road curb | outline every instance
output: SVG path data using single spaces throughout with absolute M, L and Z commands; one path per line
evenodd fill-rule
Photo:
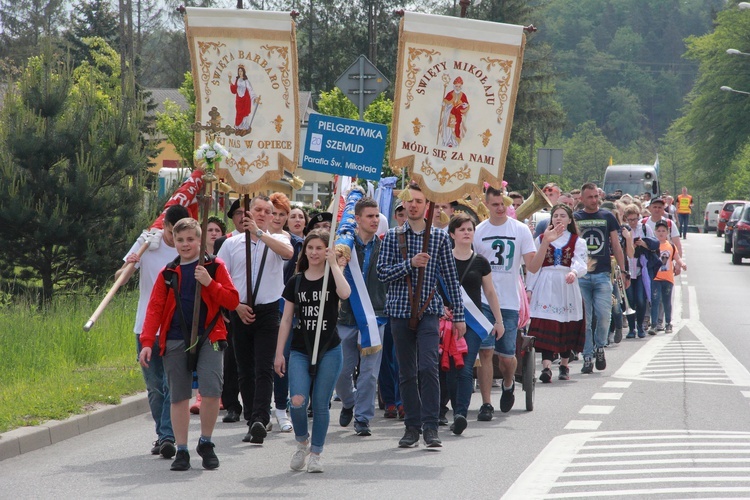
M 120 404 L 103 407 L 86 414 L 75 415 L 63 421 L 51 420 L 37 426 L 19 428 L 0 434 L 0 461 L 33 451 L 82 434 L 150 411 L 148 403 L 147 394 L 143 392 L 136 395 L 123 398 Z

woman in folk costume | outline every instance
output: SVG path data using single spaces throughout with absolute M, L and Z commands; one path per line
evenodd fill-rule
M 229 75 L 230 91 L 236 95 L 235 102 L 236 113 L 235 120 L 235 127 L 242 130 L 249 130 L 251 125 L 251 118 L 252 104 L 256 101 L 256 96 L 250 83 L 247 77 L 245 67 L 239 64 L 237 75 L 233 84 L 232 77 Z
M 587 250 L 585 241 L 578 236 L 578 232 L 571 209 L 562 203 L 551 208 L 551 223 L 543 234 L 535 241 L 538 250 L 530 266 L 528 266 L 527 289 L 531 291 L 530 308 L 531 323 L 529 335 L 536 337 L 535 346 L 542 354 L 543 369 L 540 378 L 543 383 L 550 383 L 552 378 L 551 364 L 555 353 L 559 353 L 561 358 L 559 373 L 559 380 L 569 380 L 568 360 L 570 351 L 581 352 L 584 346 L 585 330 L 583 315 L 583 304 L 578 279 L 587 272 Z

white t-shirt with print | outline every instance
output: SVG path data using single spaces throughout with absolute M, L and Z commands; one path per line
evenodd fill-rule
M 520 269 L 524 261 L 523 256 L 536 251 L 531 232 L 527 225 L 509 217 L 502 225 L 496 226 L 485 220 L 476 227 L 474 239 L 474 248 L 477 253 L 485 257 L 489 261 L 492 271 L 492 279 L 502 309 L 520 310 L 519 288 L 518 284 Z M 482 302 L 487 304 L 487 299 L 482 292 Z
M 176 258 L 178 254 L 174 247 L 170 247 L 162 240 L 159 246 L 156 250 L 147 249 L 142 255 L 140 260 L 136 265 L 136 269 L 139 269 L 139 297 L 134 329 L 135 334 L 141 334 L 146 312 L 151 293 L 156 279 L 160 277 L 160 272 L 165 266 Z M 123 260 L 140 249 L 141 244 L 136 241 Z

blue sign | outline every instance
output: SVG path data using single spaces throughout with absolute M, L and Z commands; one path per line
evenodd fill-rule
M 312 114 L 309 119 L 306 142 L 302 165 L 303 169 L 374 180 L 379 180 L 381 172 L 386 143 L 387 129 L 385 125 L 317 114 Z

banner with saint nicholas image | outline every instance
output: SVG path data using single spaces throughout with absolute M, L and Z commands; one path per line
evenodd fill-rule
M 463 198 L 467 194 L 480 194 L 483 181 L 499 187 L 503 175 L 524 51 L 525 37 L 522 26 L 406 12 L 401 22 L 390 161 L 396 169 L 408 168 L 412 179 L 418 183 L 428 199 L 437 202 L 449 202 Z
M 232 154 L 218 165 L 217 174 L 241 194 L 250 194 L 264 189 L 269 181 L 281 179 L 285 170 L 293 172 L 297 165 L 299 150 L 299 106 L 295 25 L 289 12 L 254 11 L 229 9 L 186 8 L 187 35 L 191 56 L 196 103 L 196 145 L 208 142 L 209 135 L 215 134 L 216 140 Z

